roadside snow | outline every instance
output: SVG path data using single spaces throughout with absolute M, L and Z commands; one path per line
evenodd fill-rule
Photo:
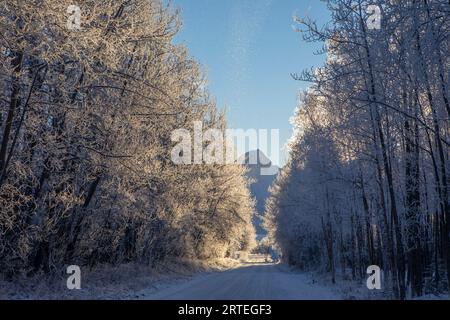
M 43 274 L 38 274 L 30 278 L 25 276 L 16 278 L 14 282 L 0 281 L 0 300 L 84 300 L 88 299 L 101 300 L 114 300 L 118 299 L 131 300 L 143 298 L 139 293 L 144 290 L 147 292 L 160 290 L 170 285 L 176 285 L 189 280 L 192 276 L 201 272 L 216 272 L 238 266 L 238 262 L 230 259 L 223 259 L 210 262 L 193 262 L 169 261 L 157 268 L 152 268 L 133 264 L 123 265 L 115 267 L 105 266 L 92 270 L 82 268 L 81 290 L 68 290 L 66 285 L 67 277 L 63 271 L 59 276 L 55 275 L 51 277 Z
M 144 298 L 150 300 L 337 300 L 341 298 L 329 288 L 312 283 L 308 275 L 290 271 L 287 267 L 271 264 L 256 264 L 244 266 L 240 268 L 224 272 L 198 276 L 189 281 L 182 284 L 169 287 L 167 289 L 156 292 L 144 292 Z
M 172 262 L 155 269 L 134 265 L 124 265 L 117 267 L 103 267 L 92 271 L 86 270 L 82 272 L 82 290 L 67 290 L 66 285 L 66 278 L 64 274 L 59 277 L 48 278 L 43 275 L 37 275 L 32 278 L 26 278 L 18 279 L 13 283 L 0 280 L 0 299 L 9 300 L 75 300 L 79 299 L 110 300 L 294 300 L 386 300 L 391 296 L 389 290 L 370 291 L 362 281 L 351 281 L 347 279 L 338 279 L 337 284 L 333 285 L 328 277 L 314 273 L 303 273 L 284 265 L 259 263 L 253 263 L 243 264 L 235 260 L 222 260 L 207 264 L 201 263 Z M 417 300 L 448 300 L 448 297 L 424 296 Z

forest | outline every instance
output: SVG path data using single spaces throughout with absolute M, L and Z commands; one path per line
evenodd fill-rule
M 291 82 L 304 84 L 292 122 L 294 133 L 287 146 L 290 155 L 277 176 L 264 179 L 254 173 L 262 168 L 237 161 L 207 161 L 225 154 L 210 140 L 188 144 L 192 151 L 181 149 L 173 134 L 195 132 L 198 127 L 224 138 L 229 130 L 229 114 L 209 93 L 207 71 L 177 38 L 182 27 L 181 12 L 168 0 L 82 0 L 77 6 L 70 0 L 9 0 L 0 2 L 0 283 L 19 283 L 18 279 L 65 277 L 67 266 L 79 266 L 84 270 L 104 267 L 108 270 L 122 266 L 145 266 L 152 270 L 175 261 L 213 266 L 216 260 L 252 256 L 229 273 L 216 273 L 209 283 L 193 281 L 188 289 L 162 292 L 160 297 L 216 297 L 220 300 L 239 297 L 288 298 L 339 297 L 332 289 L 342 284 L 365 284 L 369 266 L 377 266 L 382 270 L 383 298 L 403 300 L 450 294 L 450 0 L 324 0 L 331 20 L 323 25 L 307 15 L 295 14 L 294 25 L 298 40 L 323 47 L 315 54 L 325 57 L 321 66 L 285 75 Z M 240 58 L 250 60 L 251 37 L 232 29 Z M 305 275 L 311 273 L 328 280 L 331 287 L 314 287 Z M 233 115 L 242 117 L 275 116 L 262 108 Z M 254 83 L 261 100 L 269 99 L 262 83 Z M 252 71 L 232 59 L 239 74 Z M 244 158 L 259 157 L 260 150 L 246 150 Z M 251 25 L 255 34 L 263 18 L 241 25 Z M 239 18 L 247 5 L 230 9 Z M 271 79 L 268 73 L 274 91 L 283 84 Z M 270 16 L 271 0 L 262 5 Z M 182 163 L 196 153 L 194 163 Z
M 296 28 L 306 42 L 325 42 L 323 50 L 317 53 L 327 55 L 327 61 L 322 67 L 293 75 L 295 79 L 310 83 L 311 87 L 303 92 L 293 122 L 295 133 L 289 144 L 290 160 L 273 186 L 266 207 L 265 225 L 271 240 L 281 252 L 283 261 L 305 270 L 320 270 L 336 284 L 344 279 L 366 279 L 366 269 L 373 264 L 381 267 L 392 298 L 404 299 L 449 292 L 450 282 L 450 105 L 449 101 L 450 69 L 450 2 L 446 0 L 405 0 L 399 1 L 327 0 L 327 4 L 332 16 L 332 22 L 322 27 L 312 19 L 296 17 Z M 366 9 L 369 4 L 379 7 L 381 16 L 381 28 L 369 28 L 373 13 Z
M 163 0 L 90 0 L 82 1 L 78 13 L 71 0 L 9 0 L 0 2 L 0 278 L 12 280 L 19 275 L 64 274 L 66 265 L 90 267 L 131 263 L 154 266 L 171 259 L 206 262 L 231 256 L 237 252 L 248 250 L 254 246 L 255 232 L 252 223 L 254 207 L 244 166 L 235 164 L 182 166 L 172 163 L 171 152 L 176 143 L 170 139 L 172 132 L 178 128 L 192 129 L 193 122 L 201 122 L 204 128 L 226 129 L 225 113 L 217 108 L 206 88 L 206 78 L 201 66 L 190 56 L 187 48 L 173 41 L 181 26 L 179 12 Z

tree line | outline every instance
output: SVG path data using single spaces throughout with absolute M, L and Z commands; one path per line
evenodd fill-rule
M 249 192 L 245 167 L 237 165 L 175 165 L 170 158 L 174 144 L 171 133 L 178 128 L 191 129 L 195 121 L 203 122 L 203 128 L 226 128 L 225 114 L 218 110 L 205 87 L 206 79 L 198 63 L 189 56 L 187 49 L 174 43 L 174 38 L 181 26 L 179 11 L 159 0 L 87 0 L 80 3 L 81 25 L 74 30 L 67 27 L 71 12 L 67 10 L 73 3 L 65 0 L 11 0 L 0 3 L 0 275 L 10 278 L 20 274 L 33 274 L 40 271 L 59 272 L 65 265 L 96 266 L 102 264 L 140 263 L 155 266 L 169 259 L 208 260 L 231 256 L 235 252 L 253 247 L 254 231 L 252 224 L 254 205 Z
M 295 19 L 304 40 L 325 43 L 322 53 L 327 53 L 327 61 L 322 67 L 293 76 L 298 80 L 310 82 L 312 86 L 302 94 L 300 105 L 293 121 L 295 132 L 290 144 L 290 159 L 272 188 L 266 211 L 265 226 L 287 262 L 305 269 L 318 269 L 329 274 L 334 284 L 341 277 L 358 280 L 365 278 L 367 269 L 371 264 L 382 267 L 390 296 L 400 299 L 448 292 L 450 284 L 450 115 L 449 92 L 450 70 L 450 3 L 446 0 L 369 1 L 357 0 L 327 0 L 327 5 L 333 21 L 321 28 L 311 19 Z M 370 13 L 365 10 L 369 4 L 379 6 L 381 14 L 381 29 L 369 28 Z

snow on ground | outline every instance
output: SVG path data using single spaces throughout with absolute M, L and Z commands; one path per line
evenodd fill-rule
M 338 278 L 337 284 L 332 284 L 328 276 L 315 273 L 303 273 L 284 265 L 263 263 L 264 261 L 244 263 L 228 259 L 214 262 L 211 268 L 211 261 L 208 266 L 201 263 L 196 264 L 175 262 L 168 263 L 155 269 L 133 265 L 125 265 L 118 267 L 104 267 L 90 271 L 82 271 L 82 290 L 67 290 L 66 285 L 66 274 L 50 279 L 37 275 L 31 279 L 27 278 L 19 279 L 13 283 L 8 283 L 0 280 L 0 299 L 66 299 L 85 299 L 108 300 L 114 299 L 127 300 L 364 300 L 370 300 L 389 299 L 390 294 L 389 290 L 369 291 L 364 281 L 354 281 Z M 449 297 L 425 296 L 420 300 L 445 300 Z
M 417 298 L 413 299 L 418 301 L 433 300 L 441 300 L 443 301 L 450 300 L 450 296 L 448 295 L 443 295 L 439 296 L 432 294 L 428 295 L 426 295 L 419 298 Z
M 257 263 L 253 262 L 232 270 L 216 273 L 198 275 L 189 280 L 159 288 L 159 290 L 145 290 L 139 293 L 140 299 L 155 300 L 286 300 L 389 300 L 392 295 L 391 289 L 386 287 L 381 290 L 369 290 L 365 280 L 355 281 L 338 276 L 336 284 L 332 284 L 329 276 L 322 274 L 301 272 L 285 265 Z M 449 297 L 429 295 L 421 298 L 420 300 L 445 300 Z
M 66 284 L 68 275 L 63 274 L 49 278 L 46 274 L 36 275 L 30 278 L 26 277 L 17 278 L 14 282 L 0 281 L 0 300 L 84 300 L 88 299 L 101 300 L 114 300 L 119 299 L 132 300 L 141 298 L 138 293 L 142 291 L 157 291 L 169 285 L 177 285 L 186 281 L 199 272 L 216 272 L 235 267 L 239 264 L 236 260 L 224 259 L 207 263 L 199 262 L 184 262 L 170 261 L 156 268 L 147 267 L 131 264 L 116 267 L 104 266 L 91 270 L 82 269 L 81 290 L 68 290 Z
M 223 272 L 197 276 L 191 280 L 179 285 L 171 286 L 166 289 L 155 292 L 154 291 L 141 293 L 144 299 L 153 300 L 337 300 L 341 297 L 328 288 L 312 283 L 309 275 L 293 272 L 284 266 L 272 264 L 251 264 L 246 266 L 228 271 Z
M 388 280 L 382 280 L 383 284 L 381 290 L 370 290 L 367 288 L 366 279 L 360 280 L 351 280 L 350 272 L 347 272 L 346 276 L 337 275 L 336 284 L 332 284 L 330 275 L 316 272 L 311 272 L 309 275 L 313 282 L 328 288 L 338 295 L 344 300 L 392 300 L 394 295 L 391 286 L 387 284 Z M 431 294 L 425 295 L 419 298 L 407 298 L 410 300 L 450 300 L 449 296 L 444 294 L 439 296 Z

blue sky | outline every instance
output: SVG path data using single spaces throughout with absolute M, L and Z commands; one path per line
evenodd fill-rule
M 175 40 L 189 47 L 190 54 L 200 62 L 207 74 L 209 91 L 221 108 L 226 107 L 228 111 L 228 126 L 233 129 L 280 129 L 281 164 L 285 163 L 286 155 L 284 145 L 292 134 L 290 120 L 297 105 L 298 92 L 309 84 L 293 80 L 290 74 L 322 65 L 326 57 L 313 54 L 321 45 L 304 43 L 300 35 L 293 30 L 293 16 L 311 16 L 321 23 L 328 21 L 328 13 L 324 4 L 318 0 L 173 0 L 174 6 L 180 8 L 184 27 Z

